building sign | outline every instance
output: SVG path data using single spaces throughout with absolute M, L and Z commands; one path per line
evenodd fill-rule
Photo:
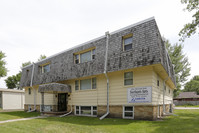
M 128 103 L 140 103 L 151 102 L 152 100 L 151 101 L 152 97 L 152 87 L 136 87 L 132 88 L 128 88 L 127 91 Z

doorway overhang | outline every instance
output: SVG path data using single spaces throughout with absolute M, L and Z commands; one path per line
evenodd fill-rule
M 38 92 L 43 93 L 48 93 L 52 92 L 53 94 L 53 92 L 64 93 L 71 93 L 71 86 L 66 84 L 54 83 L 51 83 L 47 84 L 39 85 L 39 87 Z

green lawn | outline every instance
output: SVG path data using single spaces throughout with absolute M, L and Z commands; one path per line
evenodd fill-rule
M 40 115 L 40 113 L 36 112 L 26 113 L 28 112 L 20 111 L 17 111 L 13 112 L 0 112 L 0 121 L 8 120 L 13 119 L 25 118 L 30 117 L 34 117 Z
M 37 132 L 62 133 L 66 132 L 71 133 L 99 133 L 109 132 L 116 133 L 130 133 L 134 132 L 143 133 L 197 133 L 199 132 L 199 110 L 175 110 L 175 114 L 179 115 L 177 116 L 170 116 L 166 118 L 162 121 L 150 121 L 134 120 L 116 119 L 112 119 L 108 118 L 101 121 L 97 118 L 88 117 L 68 116 L 63 118 L 53 117 L 46 118 L 42 119 L 38 119 L 8 123 L 0 124 L 0 131 L 4 133 L 10 132 L 11 133 L 21 133 L 26 132 L 33 133 Z
M 193 105 L 187 104 L 189 105 L 178 105 L 175 107 L 199 107 L 199 105 Z

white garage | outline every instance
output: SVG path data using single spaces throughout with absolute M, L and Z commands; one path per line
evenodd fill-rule
M 4 110 L 13 110 L 24 109 L 24 100 L 25 102 L 24 92 L 23 90 L 19 90 L 7 89 L 1 89 L 0 87 L 0 108 L 2 108 Z

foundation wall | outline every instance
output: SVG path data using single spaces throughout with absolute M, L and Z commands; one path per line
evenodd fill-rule
M 159 117 L 162 117 L 163 115 L 163 106 L 161 105 L 159 105 L 159 109 L 158 110 L 158 106 L 134 106 L 134 119 L 137 120 L 155 120 Z M 109 107 L 109 115 L 106 117 L 113 118 L 123 118 L 123 106 L 119 105 L 114 105 Z M 102 105 L 98 105 L 97 108 L 97 116 L 100 117 L 104 115 L 107 111 L 107 106 Z M 170 105 L 165 105 L 165 111 L 168 112 L 170 111 Z M 71 110 L 71 105 L 67 105 L 67 112 L 70 112 Z M 39 113 L 40 111 L 40 105 L 36 105 L 36 109 Z M 24 106 L 25 111 L 29 111 L 28 110 L 29 105 L 24 105 Z M 72 114 L 75 114 L 75 107 L 73 104 L 72 109 Z M 53 111 L 57 111 L 57 105 L 54 105 L 53 107 Z M 32 109 L 34 109 L 34 105 L 30 105 Z M 159 110 L 159 114 L 158 112 Z
M 34 110 L 34 105 L 32 104 L 25 104 L 24 107 L 24 111 L 29 111 L 29 107 L 31 107 L 31 110 Z M 58 106 L 56 105 L 51 105 L 52 107 L 52 111 L 54 112 L 58 111 Z M 39 112 L 41 111 L 41 107 L 40 109 L 41 105 L 36 105 L 36 111 Z

